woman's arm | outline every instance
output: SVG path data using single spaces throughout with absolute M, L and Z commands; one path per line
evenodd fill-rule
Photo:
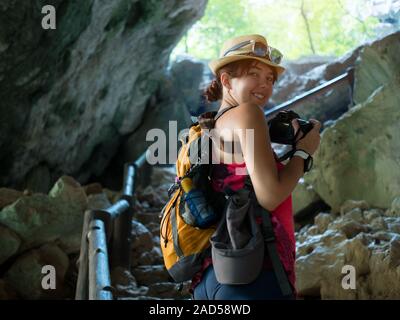
M 254 149 L 251 142 L 249 144 L 245 134 L 237 134 L 237 139 L 239 139 L 247 169 L 249 172 L 258 202 L 265 208 L 270 211 L 274 210 L 279 204 L 287 198 L 294 189 L 303 173 L 304 161 L 301 157 L 293 157 L 281 171 L 277 170 L 273 152 L 270 141 L 269 132 L 264 113 L 256 104 L 243 104 L 236 108 L 234 118 L 234 127 L 242 130 L 243 133 L 247 129 L 254 129 Z

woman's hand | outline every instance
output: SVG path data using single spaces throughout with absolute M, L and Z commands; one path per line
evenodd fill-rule
M 321 124 L 318 120 L 314 119 L 310 119 L 309 121 L 313 124 L 313 128 L 307 133 L 305 137 L 303 137 L 304 135 L 302 131 L 299 135 L 299 136 L 296 141 L 296 149 L 302 149 L 311 155 L 313 155 L 318 148 L 318 147 L 320 143 L 320 132 Z M 296 134 L 300 127 L 296 118 L 292 120 L 292 124 Z

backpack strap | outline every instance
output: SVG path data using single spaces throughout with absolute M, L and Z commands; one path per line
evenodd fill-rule
M 264 239 L 265 246 L 268 251 L 269 257 L 271 261 L 275 275 L 279 284 L 283 296 L 289 295 L 293 293 L 288 278 L 281 261 L 277 249 L 276 244 L 276 240 L 271 219 L 271 213 L 260 205 L 257 200 L 254 189 L 251 182 L 250 176 L 248 175 L 245 181 L 245 188 L 250 190 L 250 196 L 258 205 L 259 210 L 258 213 L 262 218 L 262 232 Z
M 285 271 L 279 257 L 276 246 L 276 241 L 271 220 L 270 214 L 271 213 L 261 206 L 262 210 L 261 214 L 263 222 L 262 224 L 264 239 L 265 244 L 267 248 L 269 256 L 271 260 L 275 274 L 281 290 L 284 297 L 293 293 L 290 285 Z
M 175 207 L 170 210 L 172 210 L 170 218 L 171 219 L 171 223 L 173 240 L 173 245 L 176 253 L 180 259 L 184 257 L 184 255 L 179 245 L 179 239 L 177 225 L 177 221 L 176 214 L 177 216 L 176 207 Z
M 233 108 L 239 106 L 237 105 L 233 105 L 235 106 L 230 106 L 225 108 L 221 110 L 215 115 L 214 120 L 214 121 L 218 121 L 216 120 L 224 114 L 224 113 Z

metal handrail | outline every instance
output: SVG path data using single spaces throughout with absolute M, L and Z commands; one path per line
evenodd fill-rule
M 88 257 L 89 263 L 89 300 L 112 300 L 111 283 L 108 259 L 106 232 L 104 222 L 98 219 L 94 219 L 90 222 L 88 238 L 89 246 L 89 253 Z
M 292 99 L 277 106 L 267 110 L 264 112 L 267 118 L 272 118 L 279 112 L 287 109 L 292 108 L 301 103 L 314 96 L 319 95 L 331 88 L 343 83 L 343 82 L 348 81 L 351 90 L 353 90 L 354 82 L 354 67 L 349 67 L 344 74 L 342 74 L 306 92 L 302 94 L 298 95 Z
M 83 231 L 82 231 L 80 255 L 78 261 L 79 270 L 75 298 L 77 300 L 113 300 L 113 290 L 111 280 L 111 272 L 116 268 L 121 268 L 130 270 L 131 231 L 135 189 L 136 183 L 139 177 L 150 177 L 151 166 L 147 166 L 146 156 L 147 150 L 136 161 L 124 164 L 124 179 L 121 198 L 115 203 L 106 209 L 96 210 L 87 210 L 84 215 Z

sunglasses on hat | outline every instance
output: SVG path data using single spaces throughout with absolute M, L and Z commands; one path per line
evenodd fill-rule
M 270 61 L 276 64 L 280 64 L 281 61 L 283 57 L 283 54 L 277 49 L 270 46 L 268 46 L 261 42 L 257 42 L 254 40 L 249 40 L 242 42 L 234 46 L 225 52 L 223 56 L 224 57 L 229 53 L 233 51 L 235 51 L 249 44 L 252 44 L 251 51 L 242 53 L 239 54 L 242 54 L 260 57 L 266 58 Z

